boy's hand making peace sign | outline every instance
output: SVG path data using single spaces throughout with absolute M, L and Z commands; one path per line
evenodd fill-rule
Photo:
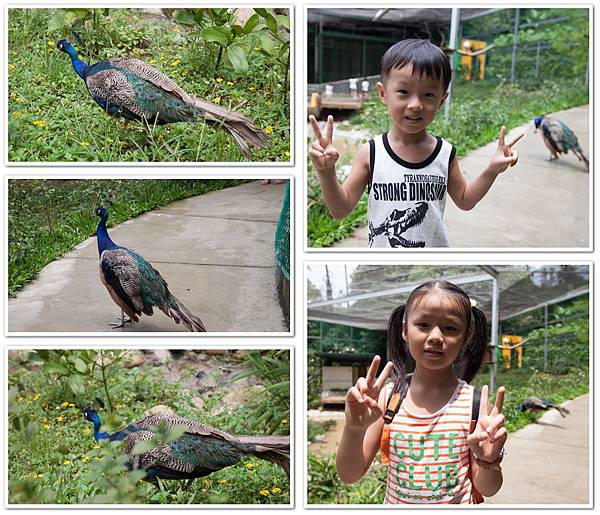
M 383 412 L 378 403 L 380 393 L 392 371 L 393 367 L 393 363 L 389 361 L 386 365 L 378 379 L 375 379 L 381 359 L 377 354 L 373 359 L 366 376 L 358 379 L 355 386 L 351 387 L 347 393 L 345 403 L 346 428 L 365 430 L 382 416 Z
M 493 463 L 499 458 L 501 450 L 505 444 L 508 434 L 504 424 L 505 417 L 502 413 L 502 409 L 505 392 L 505 388 L 501 386 L 498 390 L 494 406 L 490 410 L 490 403 L 488 397 L 488 386 L 482 386 L 480 406 L 477 425 L 474 431 L 467 437 L 467 442 L 471 451 L 479 461 Z
M 316 170 L 320 172 L 325 171 L 335 170 L 335 164 L 339 158 L 339 154 L 333 144 L 333 127 L 334 123 L 333 116 L 329 115 L 327 119 L 325 135 L 322 134 L 316 118 L 311 114 L 309 118 L 315 136 L 315 140 L 312 144 L 309 150 L 309 154 Z
M 500 131 L 497 149 L 488 167 L 489 170 L 495 173 L 502 173 L 510 166 L 516 165 L 518 160 L 518 152 L 512 148 L 524 135 L 524 133 L 517 135 L 511 142 L 507 143 L 505 141 L 506 131 L 506 127 L 502 126 Z

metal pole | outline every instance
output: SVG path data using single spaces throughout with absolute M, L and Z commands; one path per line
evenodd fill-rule
M 317 34 L 315 48 L 315 68 L 316 78 L 315 82 L 319 84 L 323 82 L 322 71 L 322 41 L 323 23 L 322 18 L 320 16 L 317 30 Z
M 548 345 L 548 304 L 545 304 L 544 307 L 544 370 L 548 369 L 547 368 Z
M 498 338 L 499 316 L 499 291 L 498 278 L 493 276 L 492 308 L 491 341 L 490 347 L 491 349 L 491 360 L 492 364 L 490 376 L 490 392 L 494 392 L 496 389 L 497 365 L 497 346 Z
M 452 8 L 450 35 L 449 46 L 451 52 L 449 58 L 452 72 L 452 76 L 448 91 L 448 95 L 445 102 L 444 109 L 444 121 L 449 122 L 449 111 L 452 93 L 452 89 L 455 75 L 455 59 L 456 55 L 455 51 L 457 47 L 459 27 L 460 23 L 460 8 Z
M 516 59 L 518 40 L 518 36 L 520 16 L 520 9 L 516 7 L 515 12 L 515 19 L 513 39 L 512 57 L 511 70 L 511 82 L 515 82 L 516 66 Z
M 537 44 L 536 59 L 535 76 L 537 80 L 539 77 L 540 58 L 541 42 L 542 41 L 538 41 Z

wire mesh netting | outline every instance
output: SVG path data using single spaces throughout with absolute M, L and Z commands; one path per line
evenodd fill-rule
M 428 280 L 442 279 L 459 284 L 490 319 L 492 311 L 493 281 L 487 270 L 478 265 L 456 266 L 426 265 L 382 265 L 328 264 L 330 265 L 309 265 L 307 278 L 308 298 L 308 319 L 381 331 L 386 329 L 388 319 L 394 308 L 404 303 L 411 291 L 418 285 Z M 589 289 L 589 267 L 585 265 L 524 265 L 520 266 L 500 265 L 492 267 L 492 273 L 498 273 L 499 303 L 499 321 L 505 320 L 548 303 L 554 303 L 585 294 Z

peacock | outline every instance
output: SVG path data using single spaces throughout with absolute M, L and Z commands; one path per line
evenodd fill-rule
M 587 171 L 589 168 L 589 161 L 579 144 L 578 139 L 570 128 L 561 121 L 556 118 L 550 117 L 538 117 L 534 119 L 535 128 L 535 132 L 541 128 L 543 141 L 550 152 L 549 160 L 560 159 L 558 154 L 563 153 L 567 154 L 570 149 L 579 160 L 583 162 Z
M 190 312 L 187 308 L 170 293 L 167 283 L 156 269 L 141 256 L 134 252 L 113 242 L 108 233 L 106 223 L 109 215 L 105 205 L 96 209 L 95 214 L 101 218 L 97 228 L 97 240 L 99 256 L 99 273 L 101 282 L 107 289 L 111 298 L 121 309 L 121 318 L 119 323 L 112 324 L 115 328 L 122 327 L 129 321 L 138 322 L 142 313 L 151 316 L 153 312 L 153 307 L 157 307 L 178 324 L 182 322 L 188 331 L 197 332 L 205 332 L 206 328 L 201 320 Z M 128 321 L 125 316 L 129 317 Z
M 566 408 L 558 405 L 550 401 L 541 398 L 536 396 L 533 396 L 526 399 L 520 406 L 520 412 L 531 411 L 546 411 L 553 408 L 557 410 L 563 418 L 567 418 L 565 416 L 571 412 Z
M 57 48 L 70 56 L 73 68 L 79 77 L 84 80 L 91 98 L 108 114 L 117 117 L 144 122 L 144 126 L 156 124 L 160 125 L 178 122 L 197 122 L 204 119 L 210 123 L 221 126 L 230 132 L 242 153 L 247 157 L 251 157 L 249 145 L 259 148 L 265 147 L 270 141 L 266 133 L 256 127 L 252 121 L 245 116 L 188 94 L 171 79 L 142 60 L 128 57 L 106 59 L 92 65 L 88 65 L 79 59 L 77 52 L 67 40 L 63 39 L 56 44 Z
M 156 482 L 157 478 L 177 480 L 203 477 L 221 469 L 238 463 L 243 457 L 252 456 L 272 462 L 282 467 L 289 479 L 290 461 L 289 457 L 290 447 L 289 436 L 235 436 L 192 420 L 173 415 L 157 414 L 148 416 L 112 434 L 101 431 L 101 421 L 97 412 L 89 407 L 84 409 L 84 418 L 94 424 L 94 436 L 96 440 L 122 441 L 128 458 L 127 466 L 131 469 L 143 469 L 146 473 L 145 481 Z M 137 443 L 150 441 L 156 434 L 156 428 L 160 428 L 161 422 L 166 430 L 179 426 L 185 429 L 182 435 L 166 443 L 160 443 L 150 450 L 137 455 L 132 452 Z

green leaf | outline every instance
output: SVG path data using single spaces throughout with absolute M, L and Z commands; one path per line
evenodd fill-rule
M 68 14 L 72 14 L 75 18 L 79 20 L 83 20 L 87 18 L 92 16 L 93 10 L 94 9 L 80 8 L 66 8 L 65 10 Z
M 201 31 L 202 36 L 205 41 L 213 42 L 218 44 L 222 46 L 226 45 L 228 41 L 227 34 L 224 30 L 217 27 L 207 27 Z
M 255 12 L 260 16 L 264 18 L 266 18 L 269 14 L 267 10 L 268 9 L 260 8 L 254 8 Z
M 74 357 L 70 360 L 73 364 L 78 373 L 82 373 L 82 374 L 87 372 L 88 368 L 84 361 L 78 357 Z
M 85 389 L 82 377 L 76 374 L 69 376 L 68 381 L 69 386 L 75 395 L 82 395 L 85 393 Z
M 251 33 L 256 26 L 258 25 L 260 18 L 257 14 L 253 14 L 246 22 L 243 28 L 244 33 L 247 34 Z
M 290 20 L 288 16 L 282 15 L 276 15 L 275 17 L 278 22 L 284 27 L 288 30 L 290 30 Z
M 237 45 L 232 45 L 226 49 L 226 55 L 228 59 L 234 68 L 238 73 L 246 74 L 248 71 L 248 63 L 245 52 L 243 48 Z
M 42 369 L 46 372 L 51 373 L 56 373 L 61 374 L 63 375 L 68 373 L 68 370 L 66 366 L 59 362 L 47 362 L 42 365 Z
M 269 14 L 265 19 L 268 28 L 271 32 L 276 33 L 277 33 L 277 22 L 275 18 L 271 15 Z
M 150 441 L 145 441 L 139 442 L 135 445 L 132 451 L 132 454 L 136 455 L 143 454 L 150 451 L 156 447 L 156 443 L 152 440 L 148 440 Z
M 48 31 L 56 31 L 62 29 L 68 25 L 66 17 L 66 12 L 62 10 L 58 10 L 50 20 L 48 24 Z
M 195 19 L 193 14 L 189 11 L 185 9 L 178 9 L 172 12 L 172 16 L 174 20 L 178 23 L 186 25 L 194 25 L 197 23 Z
M 267 52 L 272 55 L 275 45 L 274 41 L 272 38 L 269 33 L 262 33 L 258 35 L 261 43 L 261 48 L 262 48 Z

